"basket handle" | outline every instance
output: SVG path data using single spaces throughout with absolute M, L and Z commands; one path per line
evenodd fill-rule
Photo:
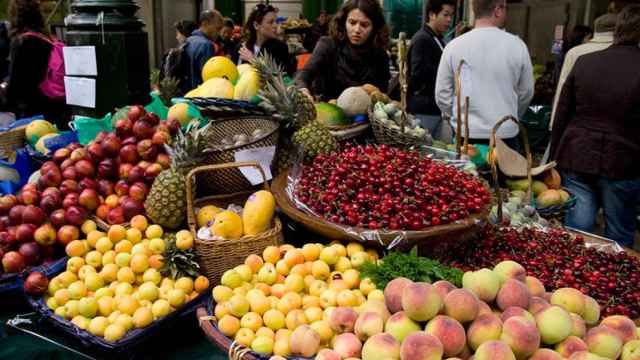
M 400 129 L 403 134 L 404 130 L 407 123 L 407 114 L 406 110 L 407 104 L 407 92 L 408 88 L 407 81 L 407 71 L 406 66 L 407 54 L 406 33 L 402 31 L 399 35 L 398 48 L 398 57 L 399 75 L 399 79 L 401 94 L 401 118 Z
M 532 155 L 531 153 L 526 129 L 519 120 L 513 116 L 509 115 L 498 121 L 493 128 L 490 140 L 489 152 L 489 156 L 492 173 L 492 176 L 495 188 L 497 201 L 497 214 L 499 223 L 502 223 L 503 217 L 502 204 L 503 206 L 502 194 L 500 190 L 498 179 L 497 163 L 496 156 L 493 155 L 496 145 L 497 131 L 501 125 L 510 120 L 517 124 L 524 144 L 525 154 L 527 161 L 527 172 L 528 188 L 526 194 L 526 199 L 527 203 L 531 203 L 532 187 Z
M 460 159 L 462 154 L 462 149 L 467 149 L 469 144 L 469 124 L 468 120 L 469 112 L 469 96 L 465 96 L 465 108 L 463 120 L 464 124 L 464 139 L 461 139 L 462 125 L 460 121 L 462 101 L 462 92 L 461 73 L 463 65 L 467 62 L 463 59 L 459 63 L 457 70 L 454 74 L 457 112 L 458 116 L 456 120 L 456 151 L 458 159 Z M 462 147 L 462 140 L 464 141 L 464 145 Z
M 193 183 L 192 179 L 199 173 L 219 170 L 244 167 L 253 167 L 257 169 L 262 177 L 264 190 L 270 191 L 265 173 L 261 166 L 256 161 L 249 161 L 245 162 L 228 163 L 200 166 L 196 167 L 189 172 L 185 178 L 186 184 L 187 215 L 188 226 L 194 235 L 197 233 L 197 221 L 193 211 L 194 199 Z

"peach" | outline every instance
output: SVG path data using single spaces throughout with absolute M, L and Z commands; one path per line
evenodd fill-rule
M 485 268 L 474 272 L 468 272 L 463 275 L 463 288 L 464 288 L 473 292 L 479 297 L 479 299 L 489 303 L 493 301 L 496 297 L 500 288 L 500 281 L 497 275 L 490 270 Z
M 462 352 L 466 343 L 466 339 L 465 330 L 459 322 L 449 316 L 439 315 L 427 323 L 425 330 L 425 332 L 438 338 L 443 345 L 444 355 L 448 357 L 456 356 Z
M 572 319 L 572 324 L 571 335 L 583 339 L 586 334 L 586 324 L 582 317 L 573 313 L 570 314 L 570 315 Z
M 589 296 L 585 295 L 584 297 L 585 301 L 585 307 L 584 312 L 582 316 L 586 323 L 588 325 L 592 326 L 597 324 L 600 318 L 600 306 L 596 300 Z
M 529 291 L 524 283 L 514 279 L 507 279 L 503 284 L 497 295 L 496 302 L 499 308 L 503 311 L 509 307 L 514 306 L 518 306 L 524 309 L 528 308 L 529 304 L 530 295 Z
M 440 280 L 434 283 L 433 284 L 433 285 L 442 299 L 445 299 L 446 295 L 451 291 L 456 289 L 456 288 L 453 284 L 448 281 L 444 280 Z
M 405 337 L 414 332 L 421 330 L 420 325 L 414 321 L 404 312 L 400 311 L 391 316 L 387 321 L 385 325 L 385 332 L 390 334 L 396 338 L 399 342 L 403 341 Z
M 360 340 L 365 341 L 370 337 L 384 331 L 384 321 L 382 317 L 377 313 L 373 312 L 365 312 L 360 314 L 355 324 L 355 333 Z
M 600 325 L 593 328 L 588 331 L 585 340 L 589 350 L 592 353 L 604 357 L 612 359 L 616 359 L 621 355 L 623 343 L 616 331 L 604 325 Z
M 487 314 L 492 315 L 493 313 L 493 311 L 489 305 L 485 302 L 480 300 L 478 303 L 479 303 L 479 308 L 478 315 L 476 316 L 485 315 Z
M 567 338 L 570 335 L 572 326 L 572 320 L 568 312 L 559 306 L 552 305 L 546 309 L 539 311 L 535 316 L 536 323 L 540 331 L 542 342 L 546 344 L 552 345 L 560 342 Z
M 528 310 L 530 313 L 534 315 L 541 310 L 543 310 L 549 307 L 550 305 L 544 298 L 536 296 L 532 296 L 530 299 L 530 302 Z
M 352 333 L 345 333 L 336 336 L 333 343 L 333 350 L 340 355 L 343 359 L 351 357 L 359 358 L 361 354 L 362 344 L 358 338 Z
M 552 293 L 550 301 L 551 305 L 557 305 L 562 307 L 569 312 L 577 314 L 581 316 L 584 312 L 585 304 L 585 299 L 583 294 L 579 290 L 572 288 L 560 288 Z
M 354 328 L 358 315 L 354 309 L 349 307 L 338 307 L 332 310 L 329 321 L 332 330 L 338 334 L 349 332 L 353 332 Z
M 633 340 L 628 342 L 623 346 L 623 348 L 621 358 L 621 360 L 640 360 L 640 340 Z
M 635 324 L 632 320 L 627 317 L 619 315 L 612 315 L 614 316 L 609 316 L 603 319 L 600 325 L 605 326 L 613 330 L 614 333 L 625 343 L 637 339 L 637 332 Z
M 315 358 L 315 360 L 341 360 L 341 356 L 334 351 L 329 349 L 323 349 L 318 352 L 318 353 Z
M 464 323 L 472 321 L 477 317 L 479 310 L 479 306 L 478 299 L 475 294 L 465 289 L 455 289 L 448 293 L 444 299 L 444 313 L 448 316 L 453 318 L 461 323 Z
M 403 311 L 414 321 L 428 321 L 437 315 L 442 305 L 442 300 L 435 289 L 431 284 L 423 282 L 415 282 L 405 286 L 402 295 L 401 302 Z
M 476 351 L 473 360 L 516 360 L 515 356 L 510 347 L 502 341 L 498 341 L 492 340 L 493 341 L 488 341 L 480 345 Z
M 391 315 L 388 310 L 386 306 L 384 301 L 375 299 L 370 299 L 365 302 L 360 308 L 359 313 L 370 312 L 374 312 L 381 316 L 385 323 Z
M 402 298 L 403 292 L 405 287 L 413 282 L 406 278 L 401 277 L 391 280 L 387 285 L 384 290 L 384 297 L 385 303 L 388 309 L 392 314 L 402 310 Z
M 500 319 L 504 322 L 511 317 L 516 316 L 521 316 L 535 324 L 535 319 L 533 315 L 527 311 L 522 308 L 514 306 L 508 308 L 501 314 Z
M 525 282 L 529 291 L 532 296 L 536 296 L 540 297 L 543 296 L 546 291 L 544 285 L 540 280 L 536 278 L 531 276 L 527 276 L 525 280 Z
M 587 351 L 580 351 L 574 353 L 570 356 L 568 360 L 608 360 L 608 359 L 592 353 Z
M 434 336 L 420 332 L 416 332 L 406 337 L 401 346 L 400 351 L 400 356 L 402 360 L 438 360 L 442 359 L 443 353 L 443 346 L 439 339 Z
M 581 339 L 575 336 L 570 336 L 560 343 L 556 344 L 555 349 L 560 355 L 566 358 L 570 357 L 573 353 L 581 351 L 588 351 L 588 347 L 586 343 Z
M 500 284 L 504 284 L 508 279 L 512 279 L 517 280 L 524 283 L 526 278 L 526 270 L 521 265 L 516 262 L 509 260 L 498 263 L 494 268 L 493 271 L 498 277 L 500 281 Z
M 534 353 L 540 347 L 540 334 L 534 323 L 532 323 L 526 318 L 518 316 L 514 316 L 506 320 L 503 325 L 503 332 L 500 339 L 505 342 L 511 348 L 518 359 L 526 358 Z
M 479 316 L 472 322 L 467 331 L 468 343 L 472 350 L 475 350 L 484 342 L 492 340 L 499 340 L 502 333 L 502 321 L 496 316 L 492 314 L 484 314 Z
M 556 351 L 548 349 L 539 349 L 528 359 L 531 360 L 563 360 L 564 358 L 559 354 Z
M 362 347 L 362 360 L 377 360 L 400 359 L 400 354 L 401 344 L 397 341 L 395 337 L 387 333 L 380 333 L 369 338 Z
M 293 355 L 299 355 L 303 357 L 310 357 L 316 354 L 320 346 L 320 335 L 308 325 L 301 325 L 292 332 L 290 339 L 290 350 Z

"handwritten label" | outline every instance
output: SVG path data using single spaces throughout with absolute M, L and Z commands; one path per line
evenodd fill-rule
M 268 146 L 270 147 L 265 147 L 243 150 L 235 152 L 234 156 L 236 162 L 256 161 L 264 171 L 267 181 L 272 180 L 272 175 L 270 167 L 275 155 L 276 146 Z M 253 167 L 240 167 L 239 170 L 252 185 L 258 185 L 264 182 L 264 180 L 259 171 Z
M 65 76 L 65 81 L 66 103 L 69 105 L 74 105 L 89 108 L 95 108 L 96 98 L 96 80 L 91 78 L 73 77 Z
M 94 46 L 65 46 L 63 49 L 63 53 L 65 64 L 65 71 L 66 75 L 91 76 L 97 76 L 97 66 L 96 55 Z

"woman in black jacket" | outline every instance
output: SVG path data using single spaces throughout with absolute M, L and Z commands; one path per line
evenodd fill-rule
M 380 4 L 377 0 L 349 0 L 341 8 L 333 20 L 330 29 L 330 36 L 321 38 L 316 47 L 311 57 L 297 77 L 297 85 L 302 91 L 316 96 L 324 100 L 335 99 L 348 87 L 370 84 L 374 85 L 386 93 L 390 79 L 389 58 L 386 51 L 388 42 L 389 33 Z
M 49 121 L 56 124 L 60 128 L 66 128 L 66 121 L 63 117 L 66 106 L 64 100 L 57 100 L 47 97 L 40 89 L 40 84 L 45 78 L 47 72 L 49 59 L 53 46 L 47 39 L 49 37 L 45 34 L 44 21 L 39 6 L 39 1 L 33 0 L 12 0 L 9 6 L 12 26 L 12 37 L 10 53 L 9 81 L 7 87 L 7 105 L 8 111 L 13 112 L 18 119 L 42 114 Z
M 259 3 L 254 9 L 249 16 L 244 28 L 246 41 L 241 45 L 238 51 L 240 62 L 248 63 L 256 56 L 260 54 L 268 53 L 275 61 L 287 74 L 292 75 L 295 71 L 295 58 L 290 55 L 287 44 L 277 38 L 277 27 L 275 22 L 277 17 L 277 9 L 270 5 Z

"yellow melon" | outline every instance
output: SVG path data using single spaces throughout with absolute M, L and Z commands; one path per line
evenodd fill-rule
M 203 67 L 202 72 L 202 78 L 204 82 L 211 79 L 216 78 L 224 78 L 228 79 L 231 83 L 235 83 L 239 76 L 238 70 L 236 66 L 229 58 L 222 56 L 218 56 L 210 59 L 207 62 Z
M 207 205 L 200 209 L 197 214 L 197 222 L 199 227 L 203 227 L 208 226 L 210 222 L 213 222 L 218 214 L 222 212 L 222 209 L 212 205 Z
M 251 195 L 246 202 L 243 210 L 242 217 L 244 228 L 244 233 L 247 235 L 256 235 L 265 231 L 270 228 L 275 211 L 276 202 L 273 196 L 269 191 L 261 190 Z
M 228 80 L 224 78 L 215 78 L 208 80 L 200 86 L 198 92 L 199 96 L 204 97 L 208 97 L 229 99 L 233 99 L 234 95 L 234 87 L 232 83 Z
M 58 132 L 54 125 L 49 122 L 45 120 L 34 120 L 26 126 L 25 131 L 25 135 L 27 140 L 33 144 L 36 144 L 41 137 L 47 134 L 56 133 Z
M 260 77 L 257 71 L 251 70 L 244 73 L 240 78 L 238 82 L 235 87 L 234 100 L 240 100 L 249 101 L 253 97 L 257 95 L 260 88 Z
M 237 69 L 240 77 L 241 77 L 247 72 L 251 70 L 255 70 L 255 69 L 252 65 L 247 63 L 243 63 L 243 64 L 237 66 Z

